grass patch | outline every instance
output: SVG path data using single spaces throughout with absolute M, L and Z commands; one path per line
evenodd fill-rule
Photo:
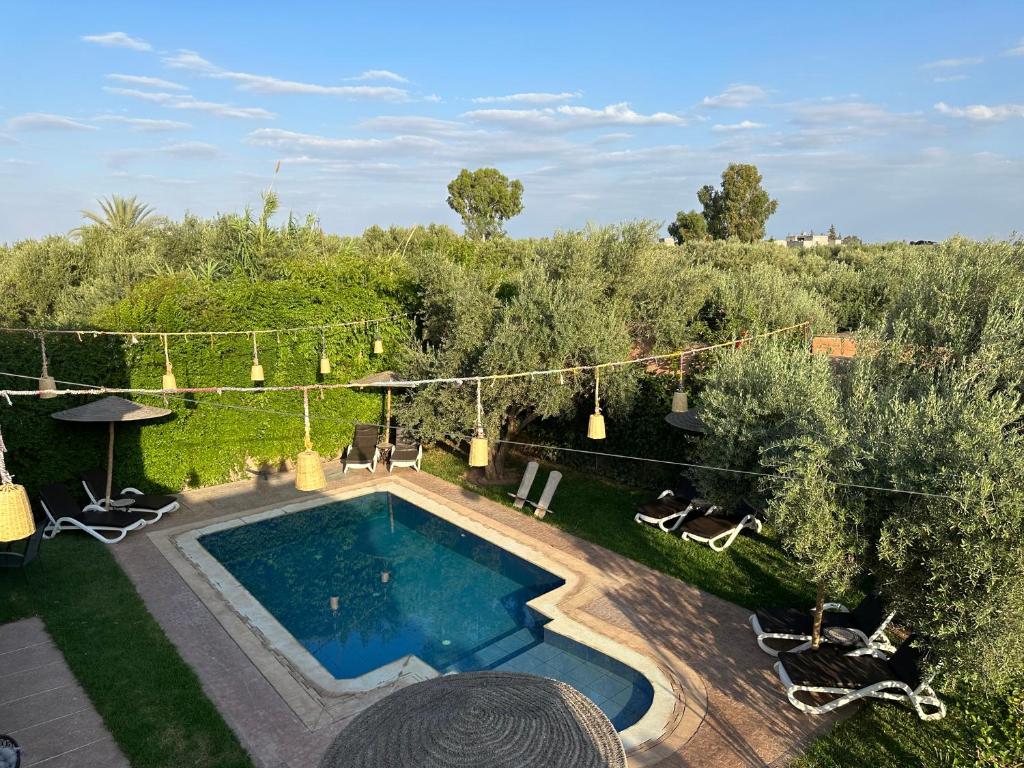
M 197 678 L 147 610 L 133 585 L 104 545 L 80 535 L 68 534 L 43 542 L 41 563 L 32 564 L 24 574 L 0 571 L 0 624 L 38 615 L 133 767 L 154 768 L 161 766 L 190 766 L 196 768 L 251 768 L 252 762 L 201 687 Z
M 814 588 L 794 574 L 785 553 L 770 535 L 741 535 L 727 551 L 718 554 L 706 546 L 683 542 L 654 528 L 633 523 L 635 505 L 652 498 L 652 491 L 617 485 L 576 470 L 561 468 L 563 478 L 552 506 L 556 511 L 543 521 L 751 610 L 761 606 L 814 604 Z M 886 702 L 871 702 L 813 743 L 791 768 L 901 768 L 945 766 L 999 768 L 1024 768 L 1022 738 L 1005 723 L 1024 714 L 1024 704 L 1011 705 L 997 698 L 978 700 L 946 696 L 947 718 L 936 722 L 923 722 L 908 708 Z M 424 455 L 423 470 L 511 507 L 507 492 L 516 486 L 482 486 L 468 480 L 464 458 L 437 448 Z M 535 482 L 534 495 L 542 485 L 542 477 Z M 786 706 L 780 684 L 780 707 Z

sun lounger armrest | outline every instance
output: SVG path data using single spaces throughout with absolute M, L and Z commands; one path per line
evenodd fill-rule
M 144 495 L 144 492 L 137 488 L 133 487 L 126 487 L 121 490 L 121 495 L 127 494 L 138 495 Z
M 657 498 L 660 499 L 670 496 L 674 496 L 674 492 L 670 489 L 666 489 L 659 494 Z
M 844 613 L 848 613 L 851 611 L 844 604 L 836 602 L 828 602 L 823 605 L 823 610 L 828 611 L 834 611 Z

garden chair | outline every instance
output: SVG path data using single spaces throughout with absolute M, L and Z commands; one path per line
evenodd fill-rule
M 374 473 L 380 454 L 378 443 L 379 430 L 377 426 L 365 424 L 356 424 L 353 441 L 345 450 L 343 456 L 343 474 L 347 472 L 349 468 L 366 468 L 369 472 Z
M 422 456 L 422 444 L 416 440 L 408 430 L 400 429 L 396 431 L 395 443 L 389 455 L 388 468 L 389 475 L 395 467 L 412 467 L 416 472 L 420 471 Z
M 550 511 L 550 505 L 562 477 L 562 473 L 553 470 L 549 475 L 546 483 L 539 500 L 535 503 L 527 500 L 526 503 L 534 508 L 534 517 L 543 518 Z
M 930 686 L 933 676 L 923 672 L 925 655 L 911 645 L 915 641 L 913 637 L 906 640 L 891 657 L 876 649 L 869 654 L 850 656 L 835 646 L 826 646 L 812 652 L 795 653 L 783 652 L 774 666 L 785 688 L 789 702 L 802 711 L 814 714 L 823 714 L 864 698 L 875 698 L 898 701 L 907 700 L 922 720 L 938 720 L 945 716 L 945 706 Z M 832 697 L 826 703 L 813 704 L 800 700 L 799 694 L 815 694 L 814 700 L 820 700 L 823 694 Z
M 146 519 L 141 513 L 120 509 L 106 509 L 93 505 L 81 510 L 64 484 L 56 483 L 43 487 L 40 492 L 40 505 L 47 518 L 44 536 L 48 539 L 55 537 L 60 531 L 78 529 L 106 544 L 113 544 L 123 540 L 128 533 L 146 525 Z
M 10 548 L 15 542 L 11 542 L 6 550 L 0 550 L 0 569 L 23 569 L 39 557 L 41 541 L 45 532 L 46 521 L 40 519 L 40 515 L 36 512 L 36 529 L 30 536 L 23 540 L 25 544 L 20 553 Z
M 656 500 L 639 505 L 633 521 L 655 526 L 666 532 L 674 532 L 691 513 L 708 514 L 716 511 L 717 507 L 699 497 L 699 492 L 691 482 L 684 478 L 679 486 L 663 491 Z
M 884 632 L 896 614 L 891 612 L 886 614 L 880 598 L 876 593 L 867 595 L 852 611 L 840 603 L 825 603 L 822 623 L 822 641 L 858 646 L 867 649 L 876 648 L 890 653 L 896 650 Z M 762 650 L 772 656 L 778 656 L 780 650 L 769 645 L 769 641 L 792 641 L 800 644 L 786 650 L 795 653 L 811 648 L 814 615 L 812 610 L 804 610 L 793 608 L 768 608 L 758 610 L 750 616 L 749 621 L 757 637 L 757 643 Z
M 528 496 L 531 489 L 539 468 L 538 462 L 534 461 L 529 461 L 526 467 L 520 484 L 516 492 L 507 494 L 514 499 L 513 506 L 518 509 L 522 509 L 528 501 Z
M 178 510 L 180 504 L 174 496 L 146 494 L 134 487 L 126 487 L 111 496 L 110 504 L 111 508 L 135 512 L 144 517 L 147 523 L 156 523 L 164 514 Z M 80 478 L 90 502 L 86 510 L 103 511 L 106 507 L 106 471 L 98 467 L 82 473 Z
M 759 533 L 762 528 L 762 523 L 756 510 L 745 501 L 741 501 L 735 510 L 723 513 L 718 507 L 713 507 L 703 515 L 695 516 L 691 514 L 684 519 L 680 526 L 682 539 L 708 544 L 714 551 L 722 552 L 729 547 L 743 530 L 750 529 Z

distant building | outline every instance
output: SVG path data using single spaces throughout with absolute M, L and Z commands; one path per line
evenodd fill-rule
M 675 245 L 676 243 L 674 238 L 670 236 L 666 237 L 662 237 L 657 241 L 662 244 L 669 245 Z
M 840 245 L 844 242 L 842 237 L 831 237 L 827 234 L 815 234 L 813 231 L 809 233 L 803 232 L 797 235 L 789 235 L 784 239 L 775 239 L 771 241 L 776 245 L 791 248 L 808 248 L 822 246 Z

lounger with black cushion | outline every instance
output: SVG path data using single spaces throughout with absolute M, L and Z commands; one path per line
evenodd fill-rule
M 716 510 L 715 506 L 700 497 L 699 493 L 693 484 L 684 479 L 679 486 L 663 491 L 656 500 L 639 505 L 634 518 L 635 522 L 653 525 L 667 532 L 674 532 L 687 516 L 692 514 L 703 515 Z
M 716 507 L 701 515 L 687 515 L 680 526 L 682 539 L 708 544 L 714 551 L 722 551 L 728 548 L 743 530 L 749 529 L 759 533 L 763 527 L 759 515 L 755 509 L 745 501 L 741 501 L 734 511 L 725 512 Z
M 147 523 L 156 523 L 164 514 L 178 510 L 180 505 L 176 498 L 170 495 L 156 495 L 146 494 L 134 487 L 126 487 L 115 493 L 111 493 L 110 508 L 135 512 L 143 516 Z M 90 502 L 85 510 L 92 511 L 101 511 L 106 509 L 106 471 L 96 468 L 83 473 L 80 478 Z
M 841 630 L 837 631 L 825 631 L 822 637 L 823 642 L 841 642 L 845 645 L 857 648 L 874 648 L 890 652 L 896 650 L 884 632 L 895 615 L 886 612 L 879 596 L 873 593 L 866 596 L 852 611 L 839 603 L 826 603 L 822 621 L 822 630 Z M 761 649 L 770 655 L 777 656 L 781 650 L 799 652 L 811 646 L 814 616 L 813 611 L 793 608 L 763 608 L 750 615 L 749 621 L 757 637 L 757 642 Z M 773 648 L 769 641 L 798 644 L 787 649 Z
M 50 539 L 62 531 L 78 529 L 106 544 L 113 544 L 123 540 L 129 532 L 146 526 L 146 517 L 136 512 L 117 509 L 106 510 L 101 508 L 81 509 L 65 486 L 59 483 L 55 483 L 42 488 L 40 492 L 40 506 L 47 518 L 45 538 Z
M 395 444 L 390 453 L 388 463 L 388 469 L 389 475 L 395 467 L 410 467 L 419 472 L 422 458 L 422 445 L 406 430 L 397 430 Z
M 0 551 L 0 569 L 22 569 L 38 558 L 42 539 L 46 529 L 46 521 L 36 510 L 34 514 L 36 525 L 36 530 L 24 540 L 24 545 L 20 551 L 16 551 L 13 547 L 9 546 L 5 549 Z
M 924 672 L 924 653 L 913 647 L 914 637 L 905 641 L 891 657 L 875 649 L 870 655 L 847 655 L 838 646 L 824 646 L 815 651 L 780 653 L 775 669 L 785 687 L 789 701 L 800 710 L 814 714 L 823 714 L 860 699 L 875 698 L 909 702 L 922 720 L 937 720 L 945 716 L 945 707 L 930 685 L 932 677 Z M 801 699 L 816 701 L 828 698 L 824 703 L 813 703 Z
M 371 473 L 375 472 L 380 453 L 378 443 L 379 431 L 376 425 L 356 424 L 353 441 L 345 450 L 343 457 L 343 475 L 350 468 L 367 468 Z

